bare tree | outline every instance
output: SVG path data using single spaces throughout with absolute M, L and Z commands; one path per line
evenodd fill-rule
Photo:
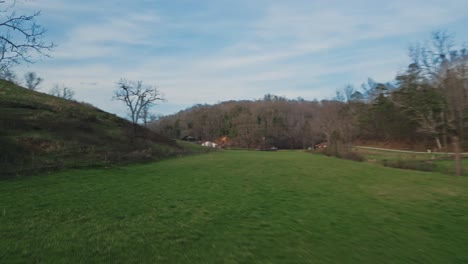
M 36 90 L 39 84 L 40 85 L 42 83 L 43 79 L 40 77 L 34 72 L 27 72 L 24 77 L 26 82 L 26 87 L 31 90 Z
M 159 101 L 164 102 L 165 100 L 160 91 L 156 87 L 152 86 L 145 86 L 142 81 L 133 81 L 122 79 L 117 83 L 118 88 L 114 91 L 114 100 L 118 100 L 124 102 L 128 109 L 128 113 L 130 118 L 134 125 L 134 132 L 136 132 L 136 124 L 143 118 L 144 122 L 146 122 L 149 113 L 149 109 L 155 104 Z
M 432 37 L 430 42 L 424 46 L 418 46 L 414 47 L 410 50 L 410 54 L 415 64 L 421 68 L 421 71 L 427 82 L 436 87 L 441 91 L 444 97 L 446 106 L 443 112 L 445 124 L 444 128 L 446 132 L 444 134 L 450 134 L 454 146 L 455 158 L 455 166 L 457 175 L 461 175 L 461 152 L 464 138 L 465 118 L 465 111 L 468 107 L 468 93 L 466 84 L 468 69 L 468 56 L 466 47 L 456 48 L 455 42 L 453 36 L 444 31 L 438 31 L 433 33 Z
M 17 83 L 18 82 L 16 73 L 11 70 L 10 68 L 6 68 L 6 69 L 0 71 L 0 79 L 15 83 Z
M 150 105 L 148 105 L 144 107 L 143 108 L 140 114 L 140 117 L 143 122 L 143 124 L 146 128 L 147 126 L 147 125 L 150 113 L 149 111 L 150 109 Z
M 351 101 L 352 99 L 352 95 L 356 92 L 354 86 L 352 84 L 348 84 L 344 87 L 343 91 L 346 99 L 346 101 Z
M 72 100 L 74 96 L 75 92 L 70 88 L 63 85 L 61 85 L 55 84 L 53 88 L 50 90 L 49 94 L 58 97 L 63 98 L 68 100 Z
M 353 100 L 353 94 L 355 94 L 357 92 L 352 84 L 348 84 L 343 88 L 344 89 L 336 90 L 336 94 L 333 100 L 344 102 L 348 102 Z
M 461 152 L 465 133 L 466 121 L 466 109 L 468 109 L 468 92 L 466 88 L 466 81 L 468 77 L 467 70 L 467 62 L 465 57 L 464 61 L 458 61 L 450 65 L 445 71 L 445 75 L 442 80 L 441 85 L 445 95 L 447 104 L 446 114 L 448 127 L 452 137 L 452 143 L 454 147 L 455 159 L 455 169 L 458 176 L 462 175 Z
M 332 149 L 330 150 L 337 154 L 343 151 L 346 151 L 350 144 L 354 135 L 353 121 L 352 118 L 353 114 L 349 106 L 342 102 L 336 101 L 321 101 L 321 107 L 319 111 L 320 128 L 321 132 L 325 135 L 327 141 Z
M 29 63 L 33 62 L 33 55 L 41 55 L 48 56 L 47 52 L 52 50 L 56 46 L 52 43 L 47 43 L 44 41 L 44 37 L 46 30 L 36 22 L 36 18 L 40 15 L 40 11 L 28 15 L 18 14 L 14 11 L 15 1 L 0 1 L 0 73 L 10 68 L 23 62 Z

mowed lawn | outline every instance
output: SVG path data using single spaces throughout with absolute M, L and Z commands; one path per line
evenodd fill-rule
M 468 177 L 458 177 L 441 174 L 400 170 L 364 163 L 359 163 L 300 152 L 286 151 L 272 152 L 223 151 L 207 154 L 167 160 L 156 163 L 115 168 L 67 171 L 54 174 L 0 181 L 0 263 L 258 263 L 468 263 Z

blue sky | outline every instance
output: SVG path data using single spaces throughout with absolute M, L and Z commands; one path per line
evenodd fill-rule
M 409 44 L 428 39 L 432 30 L 445 29 L 455 34 L 458 41 L 468 41 L 468 1 L 464 0 L 401 0 L 389 1 L 367 0 L 348 1 L 262 0 L 167 0 L 163 1 L 137 0 L 133 1 L 105 0 L 19 0 L 16 7 L 22 11 L 42 10 L 38 22 L 48 29 L 46 37 L 59 46 L 51 53 L 53 58 L 41 60 L 31 65 L 23 65 L 15 69 L 19 76 L 28 71 L 35 71 L 45 79 L 40 90 L 46 92 L 56 83 L 65 85 L 74 89 L 78 100 L 88 102 L 107 111 L 125 116 L 125 108 L 121 103 L 111 100 L 115 84 L 121 78 L 140 80 L 147 84 L 156 85 L 165 95 L 168 102 L 154 107 L 154 113 L 170 114 L 199 103 L 215 103 L 228 100 L 258 99 L 268 92 L 290 98 L 321 99 L 333 97 L 336 90 L 350 83 L 357 87 L 369 77 L 382 82 L 390 81 L 409 64 L 408 51 Z

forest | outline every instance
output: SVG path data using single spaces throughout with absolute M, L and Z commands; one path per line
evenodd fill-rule
M 232 101 L 224 102 L 213 105 L 197 105 L 172 115 L 162 117 L 150 125 L 155 130 L 172 138 L 180 138 L 191 136 L 199 140 L 209 140 L 214 141 L 222 137 L 229 139 L 229 147 L 258 148 L 276 147 L 282 149 L 306 149 L 324 141 L 336 146 L 348 146 L 359 143 L 378 145 L 391 145 L 395 147 L 426 150 L 459 152 L 468 148 L 466 143 L 468 138 L 466 131 L 468 118 L 467 81 L 467 65 L 468 59 L 466 45 L 457 43 L 454 36 L 445 31 L 435 31 L 429 40 L 412 46 L 409 50 L 410 63 L 406 70 L 398 73 L 391 82 L 379 82 L 370 78 L 358 88 L 348 85 L 337 91 L 335 98 L 324 100 L 306 100 L 302 98 L 291 99 L 269 93 L 259 100 Z

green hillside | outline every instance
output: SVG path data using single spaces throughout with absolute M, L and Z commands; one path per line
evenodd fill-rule
M 139 126 L 134 137 L 133 126 L 129 121 L 103 111 L 91 105 L 68 100 L 29 90 L 6 81 L 0 81 L 0 176 L 35 173 L 39 171 L 73 167 L 82 167 L 158 159 L 188 152 L 187 148 L 178 145 L 175 141 Z

